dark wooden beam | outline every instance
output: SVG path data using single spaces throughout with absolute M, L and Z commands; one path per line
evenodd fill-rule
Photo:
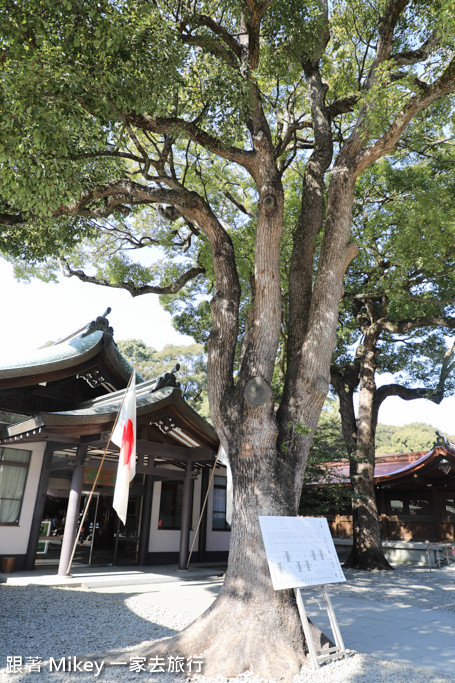
M 190 461 L 207 462 L 212 462 L 217 454 L 212 449 L 205 447 L 193 447 L 180 446 L 168 443 L 161 443 L 138 439 L 136 449 L 138 455 L 148 455 L 152 457 L 158 457 L 167 458 L 184 462 Z M 80 442 L 90 447 L 105 448 L 110 433 L 105 432 L 89 436 L 82 436 Z M 116 452 L 119 450 L 115 444 L 111 443 L 108 449 Z
M 187 562 L 189 555 L 189 542 L 191 526 L 193 491 L 192 470 L 193 466 L 192 462 L 188 461 L 185 468 L 184 483 L 182 499 L 181 527 L 180 536 L 179 559 L 179 570 L 187 570 Z
M 40 534 L 41 522 L 43 517 L 51 465 L 54 449 L 53 444 L 47 444 L 43 457 L 38 487 L 30 530 L 25 562 L 25 569 L 30 570 L 34 569 L 37 546 Z
M 185 475 L 183 470 L 171 469 L 163 467 L 152 467 L 154 466 L 147 467 L 141 466 L 140 462 L 137 463 L 137 474 L 147 474 L 153 476 L 155 480 L 161 480 L 165 479 L 174 480 L 183 480 Z M 118 466 L 117 461 L 105 460 L 103 464 L 103 470 L 116 471 Z M 90 458 L 85 465 L 92 468 L 98 468 L 100 463 L 100 459 L 94 458 Z
M 145 491 L 143 501 L 141 527 L 138 554 L 138 566 L 146 565 L 149 543 L 153 497 L 154 479 L 152 475 L 146 475 L 145 480 Z

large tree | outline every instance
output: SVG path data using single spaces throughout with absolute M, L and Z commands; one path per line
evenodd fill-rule
M 350 267 L 346 278 L 337 348 L 332 362 L 331 379 L 339 398 L 344 437 L 350 451 L 350 470 L 353 493 L 353 549 L 345 565 L 365 569 L 390 569 L 382 549 L 374 486 L 375 438 L 379 408 L 388 397 L 397 396 L 405 400 L 425 398 L 438 404 L 454 388 L 455 346 L 452 342 L 447 346 L 446 336 L 455 326 L 455 247 L 455 210 L 453 206 L 454 162 L 453 155 L 444 151 L 435 159 L 409 163 L 409 152 L 396 155 L 391 162 L 384 160 L 366 172 L 357 186 L 358 199 L 354 216 L 354 231 L 364 247 Z M 376 376 L 386 372 L 391 373 L 393 380 L 378 386 Z M 356 415 L 353 396 L 357 392 L 358 410 Z
M 320 0 L 240 0 L 226 1 L 129 0 L 89 2 L 84 0 L 3 0 L 0 45 L 2 85 L 0 220 L 2 227 L 0 248 L 30 260 L 71 249 L 85 237 L 102 234 L 107 244 L 115 233 L 124 247 L 163 245 L 168 252 L 180 248 L 180 257 L 157 282 L 149 265 L 135 265 L 117 251 L 106 265 L 107 271 L 86 272 L 68 255 L 63 267 L 83 279 L 124 287 L 134 295 L 151 292 L 172 295 L 192 279 L 207 273 L 213 282 L 207 373 L 211 418 L 231 463 L 234 488 L 234 507 L 229 564 L 221 594 L 208 612 L 163 647 L 189 656 L 204 651 L 207 673 L 235 674 L 248 668 L 268 678 L 291 678 L 305 661 L 305 644 L 292 594 L 272 589 L 257 515 L 296 515 L 309 446 L 328 389 L 344 272 L 358 251 L 350 237 L 355 183 L 364 170 L 392 150 L 415 118 L 431 132 L 433 106 L 455 91 L 454 28 L 451 0 L 374 0 L 369 4 L 356 0 Z M 286 210 L 284 184 L 300 178 L 300 206 L 294 206 L 295 228 L 292 235 L 283 390 L 278 405 L 270 391 L 283 319 L 280 259 Z M 242 239 L 254 241 L 254 260 L 251 278 L 238 277 L 243 264 Z M 250 306 L 242 311 L 242 285 L 249 288 Z M 157 215 L 141 230 L 143 215 Z M 129 232 L 128 216 L 136 219 L 135 231 Z

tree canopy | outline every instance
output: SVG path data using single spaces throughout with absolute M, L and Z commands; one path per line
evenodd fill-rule
M 202 344 L 193 344 L 180 346 L 168 344 L 159 351 L 147 346 L 143 341 L 135 339 L 118 341 L 117 345 L 122 354 L 132 363 L 139 374 L 145 379 L 153 379 L 173 369 L 178 362 L 180 366 L 177 376 L 183 396 L 195 410 L 208 420 L 210 416 L 207 398 L 206 358 Z
M 374 514 L 376 507 L 373 478 L 376 428 L 380 406 L 391 395 L 407 400 L 426 398 L 438 404 L 454 388 L 455 344 L 447 339 L 455 325 L 454 235 L 455 229 L 453 202 L 454 158 L 448 139 L 441 138 L 428 150 L 416 139 L 406 140 L 392 157 L 380 161 L 366 171 L 357 183 L 353 230 L 363 248 L 348 270 L 341 307 L 337 346 L 332 362 L 331 379 L 339 398 L 344 434 L 351 456 L 351 483 L 354 489 L 354 543 L 348 562 L 354 566 L 369 568 L 389 566 L 380 548 L 379 523 Z M 384 371 L 393 376 L 390 382 L 379 381 Z M 354 404 L 354 393 L 358 391 L 358 416 Z
M 206 673 L 236 674 L 249 668 L 268 679 L 292 678 L 306 658 L 299 616 L 288 592 L 273 591 L 258 522 L 258 515 L 296 515 L 310 444 L 327 393 L 345 271 L 358 252 L 351 233 L 356 184 L 364 172 L 383 157 L 394 153 L 403 135 L 420 136 L 423 145 L 443 135 L 452 115 L 452 95 L 455 90 L 455 20 L 452 0 L 304 0 L 199 0 L 193 3 L 170 0 L 101 0 L 95 4 L 86 0 L 1 0 L 0 49 L 1 98 L 0 141 L 0 249 L 18 262 L 31 262 L 44 277 L 53 277 L 46 256 L 82 280 L 126 288 L 133 296 L 152 293 L 168 296 L 184 290 L 194 297 L 186 315 L 210 302 L 210 333 L 207 340 L 208 393 L 212 420 L 232 467 L 234 499 L 229 565 L 223 587 L 213 608 L 173 640 L 148 646 L 146 653 L 205 654 Z M 279 350 L 284 381 L 278 399 L 272 390 Z M 161 264 L 151 266 L 149 254 L 135 261 L 131 254 L 159 249 Z

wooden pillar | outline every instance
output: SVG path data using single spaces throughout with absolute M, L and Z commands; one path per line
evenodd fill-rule
M 389 540 L 389 529 L 388 524 L 387 509 L 384 489 L 381 487 L 379 487 L 376 492 L 378 510 L 379 512 L 379 517 L 381 525 L 381 535 L 383 540 Z
M 436 485 L 432 485 L 431 488 L 432 499 L 434 520 L 436 536 L 436 540 L 442 541 L 446 540 L 444 531 L 443 526 L 442 513 L 441 506 L 440 493 L 437 488 Z
M 138 555 L 138 565 L 145 565 L 147 561 L 150 533 L 151 520 L 153 496 L 153 490 L 155 481 L 153 475 L 145 474 L 146 480 L 144 497 L 143 502 L 140 536 Z
M 67 510 L 59 564 L 58 571 L 58 576 L 66 576 L 69 565 L 77 530 L 77 525 L 79 514 L 80 502 L 83 485 L 84 471 L 84 465 L 87 452 L 87 446 L 83 445 L 78 445 L 75 463 L 75 468 L 73 472 Z
M 29 538 L 24 566 L 25 571 L 34 569 L 37 546 L 40 534 L 41 524 L 44 512 L 51 464 L 54 450 L 56 448 L 55 444 L 47 442 L 45 449 L 40 476 L 33 515 L 30 530 Z
M 192 511 L 192 486 L 193 482 L 192 477 L 193 462 L 187 460 L 185 470 L 185 475 L 183 491 L 181 524 L 179 562 L 179 569 L 181 570 L 186 569 L 186 565 L 189 553 L 189 541 L 191 525 Z

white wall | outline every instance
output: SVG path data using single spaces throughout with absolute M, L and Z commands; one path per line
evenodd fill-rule
M 180 542 L 180 530 L 167 530 L 158 528 L 161 491 L 161 482 L 155 482 L 153 492 L 151 521 L 149 543 L 149 552 L 179 552 Z M 193 501 L 192 522 L 192 529 L 190 532 L 190 550 L 193 541 L 199 518 L 201 485 L 200 476 L 194 483 Z M 194 549 L 197 552 L 197 540 Z M 182 469 L 176 470 L 181 473 Z
M 37 444 L 23 444 L 15 446 L 11 445 L 5 446 L 9 448 L 18 448 L 32 451 L 26 483 L 22 507 L 18 526 L 6 526 L 0 525 L 0 555 L 17 555 L 26 553 L 37 492 L 45 447 L 46 443 L 42 442 Z
M 180 530 L 167 530 L 159 529 L 158 525 L 161 490 L 161 482 L 155 482 L 153 493 L 151 522 L 148 552 L 178 552 L 180 541 Z M 230 531 L 212 530 L 213 490 L 213 484 L 210 489 L 207 505 L 207 542 L 206 549 L 209 551 L 228 551 L 230 542 Z M 199 520 L 201 501 L 201 475 L 200 474 L 194 483 L 192 526 L 190 534 L 190 550 L 192 544 Z M 217 468 L 216 475 L 225 476 L 225 468 Z M 198 549 L 198 541 L 197 538 L 194 548 L 195 553 Z

